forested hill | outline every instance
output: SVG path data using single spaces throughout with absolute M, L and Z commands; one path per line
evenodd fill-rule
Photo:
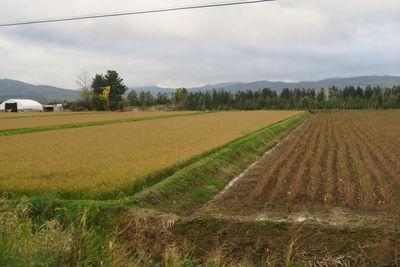
M 14 98 L 31 99 L 42 102 L 45 102 L 53 100 L 76 100 L 79 96 L 79 91 L 64 89 L 59 88 L 45 85 L 34 85 L 15 80 L 7 79 L 0 79 L 0 102 L 9 99 Z

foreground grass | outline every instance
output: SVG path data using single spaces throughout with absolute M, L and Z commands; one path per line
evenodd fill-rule
M 89 206 L 72 209 L 60 207 L 49 201 L 43 206 L 44 202 L 22 200 L 18 205 L 11 207 L 4 200 L 0 202 L 0 266 L 384 266 L 398 266 L 400 252 L 398 244 L 400 237 L 399 231 L 388 231 L 366 228 L 339 228 L 308 224 L 297 224 L 266 222 L 246 222 L 229 219 L 205 218 L 185 219 L 175 215 L 137 209 L 96 207 Z
M 92 210 L 88 206 L 84 208 L 70 211 L 65 208 L 54 208 L 50 202 L 43 206 L 34 201 L 21 200 L 17 205 L 9 206 L 4 199 L 0 201 L 0 266 L 101 266 L 101 265 L 112 266 L 115 260 L 113 255 L 117 254 L 123 255 L 115 250 L 119 248 L 111 245 L 114 239 L 114 227 L 106 227 L 109 216 L 102 216 L 103 221 L 95 223 L 93 216 L 98 216 L 99 211 Z M 48 216 L 51 212 L 52 216 Z

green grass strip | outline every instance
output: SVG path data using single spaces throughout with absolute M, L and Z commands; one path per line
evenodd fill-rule
M 174 174 L 151 187 L 147 188 L 133 196 L 128 200 L 132 205 L 185 215 L 190 213 L 209 201 L 213 196 L 222 190 L 229 181 L 251 163 L 259 159 L 267 150 L 275 145 L 281 137 L 285 135 L 295 127 L 309 117 L 311 113 L 305 112 L 269 126 L 263 129 L 248 135 L 233 142 L 178 171 Z
M 197 112 L 195 113 L 190 113 L 180 114 L 168 115 L 149 117 L 133 118 L 129 119 L 111 120 L 91 122 L 79 123 L 68 124 L 47 126 L 35 127 L 16 129 L 8 130 L 0 130 L 0 136 L 7 136 L 20 134 L 24 134 L 38 132 L 57 130 L 86 127 L 99 126 L 103 125 L 116 124 L 133 122 L 149 120 L 162 119 L 177 117 L 190 116 L 205 114 L 210 112 Z

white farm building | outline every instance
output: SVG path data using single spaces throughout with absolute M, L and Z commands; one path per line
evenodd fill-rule
M 9 99 L 0 104 L 0 112 L 43 112 L 43 106 L 39 103 L 33 100 L 27 99 Z

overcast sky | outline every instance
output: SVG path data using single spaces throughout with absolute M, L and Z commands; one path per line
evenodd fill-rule
M 157 85 L 167 87 L 189 87 L 228 81 L 281 80 L 285 81 L 318 80 L 323 78 L 368 75 L 400 75 L 400 0 L 279 0 L 275 2 L 238 6 L 110 18 L 92 20 L 0 28 L 0 78 L 11 78 L 35 84 L 46 84 L 66 88 L 76 88 L 76 76 L 84 70 L 92 74 L 106 72 L 109 68 L 118 71 L 128 86 Z M 149 0 L 145 1 L 123 0 L 114 1 L 108 0 L 0 0 L 0 23 L 37 19 L 125 11 L 133 11 L 196 4 L 223 2 L 223 0 Z

